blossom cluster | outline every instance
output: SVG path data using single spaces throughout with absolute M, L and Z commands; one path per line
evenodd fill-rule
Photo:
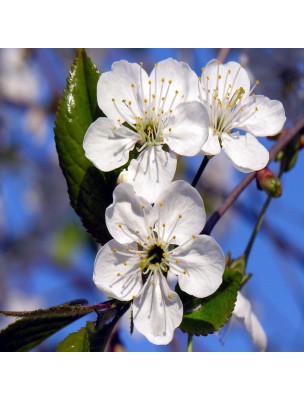
M 100 249 L 96 258 L 93 278 L 96 285 L 109 296 L 125 301 L 132 301 L 134 326 L 154 344 L 167 344 L 172 340 L 175 328 L 179 326 L 183 317 L 183 305 L 178 295 L 172 288 L 172 277 L 176 279 L 182 291 L 199 298 L 208 296 L 215 292 L 221 284 L 225 265 L 224 254 L 214 238 L 200 234 L 206 222 L 204 206 L 200 195 L 191 185 L 183 181 L 173 182 L 178 156 L 190 157 L 201 154 L 211 157 L 223 151 L 237 169 L 246 173 L 264 168 L 269 160 L 269 152 L 256 138 L 277 135 L 286 121 L 284 109 L 281 102 L 252 93 L 258 82 L 251 88 L 248 75 L 243 67 L 234 61 L 223 65 L 215 59 L 209 62 L 199 78 L 186 63 L 168 59 L 157 63 L 149 76 L 142 65 L 125 61 L 114 62 L 111 71 L 102 74 L 97 84 L 97 95 L 98 105 L 105 115 L 91 124 L 85 136 L 83 144 L 86 156 L 99 170 L 107 172 L 122 167 L 113 196 L 113 203 L 106 209 L 106 225 L 113 239 Z

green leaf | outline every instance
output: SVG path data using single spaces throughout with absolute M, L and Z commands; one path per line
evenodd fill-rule
M 94 323 L 92 322 L 87 322 L 86 327 L 81 328 L 79 331 L 69 334 L 63 341 L 58 344 L 56 352 L 90 352 L 88 328 L 89 329 L 94 329 Z
M 186 294 L 177 287 L 177 291 L 183 301 L 184 307 L 184 314 L 180 329 L 184 332 L 195 335 L 205 335 L 212 334 L 224 325 L 230 317 L 234 308 L 237 296 L 237 293 L 240 287 L 242 276 L 239 272 L 226 268 L 223 277 L 223 282 L 217 291 L 212 295 L 202 299 L 199 299 Z
M 28 351 L 32 349 L 40 343 L 64 327 L 87 314 L 92 312 L 95 310 L 90 306 L 86 306 L 87 302 L 86 300 L 75 300 L 58 306 L 43 310 L 37 310 L 29 312 L 12 312 L 0 311 L 1 314 L 8 316 L 22 317 L 21 319 L 10 325 L 7 328 L 0 332 L 0 351 L 4 352 L 21 351 Z
M 124 303 L 126 302 L 116 302 L 116 307 L 109 310 L 104 311 L 94 310 L 97 312 L 98 316 L 95 328 L 90 327 L 90 352 L 100 352 L 104 350 L 115 326 L 118 321 L 122 316 L 129 308 L 132 302 Z
M 96 67 L 91 61 L 84 50 L 79 50 L 72 66 L 67 80 L 67 84 L 59 104 L 54 128 L 56 144 L 60 165 L 67 182 L 69 197 L 72 206 L 81 219 L 83 224 L 89 233 L 94 236 L 96 240 L 102 244 L 111 239 L 105 224 L 105 208 L 112 203 L 112 196 L 119 170 L 108 173 L 104 173 L 98 170 L 85 156 L 82 143 L 86 132 L 92 122 L 102 115 L 98 107 L 96 94 L 97 84 L 100 74 Z

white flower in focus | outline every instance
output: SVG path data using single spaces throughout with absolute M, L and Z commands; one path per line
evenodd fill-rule
M 216 60 L 211 60 L 203 70 L 199 85 L 199 96 L 202 103 L 206 106 L 209 113 L 210 121 L 209 136 L 207 141 L 202 148 L 203 153 L 209 155 L 217 155 L 223 149 L 227 156 L 238 170 L 245 173 L 259 170 L 265 167 L 269 160 L 269 154 L 266 148 L 260 144 L 256 137 L 273 136 L 280 132 L 286 120 L 284 109 L 282 103 L 276 100 L 271 100 L 264 96 L 256 95 L 252 93 L 257 84 L 251 89 L 248 74 L 240 64 L 233 62 L 222 64 Z M 247 132 L 241 135 L 236 129 Z
M 174 331 L 181 323 L 183 315 L 183 305 L 178 295 L 170 289 L 167 280 L 167 272 L 177 275 L 180 288 L 185 292 L 200 298 L 208 296 L 216 291 L 221 284 L 225 261 L 223 252 L 214 239 L 205 235 L 199 235 L 205 224 L 206 217 L 202 200 L 197 191 L 186 182 L 177 181 L 169 184 L 160 194 L 153 207 L 143 198 L 135 195 L 133 187 L 127 183 L 120 184 L 114 191 L 114 203 L 106 209 L 106 223 L 109 231 L 114 238 L 101 248 L 96 256 L 93 279 L 97 287 L 109 296 L 125 301 L 133 300 L 133 315 L 135 327 L 153 344 L 167 344 L 172 340 Z
M 86 156 L 102 171 L 110 171 L 122 166 L 129 161 L 129 153 L 135 146 L 139 153 L 138 157 L 132 160 L 127 169 L 123 171 L 124 176 L 123 181 L 132 184 L 136 193 L 144 197 L 150 202 L 154 202 L 158 195 L 173 179 L 176 168 L 176 155 L 193 156 L 199 153 L 208 136 L 209 117 L 206 108 L 198 101 L 197 90 L 197 76 L 186 63 L 170 59 L 157 63 L 149 77 L 141 65 L 124 61 L 115 62 L 112 66 L 112 70 L 101 75 L 97 88 L 98 105 L 108 118 L 100 118 L 90 125 L 85 137 L 83 144 Z
M 261 325 L 256 316 L 252 311 L 251 304 L 248 299 L 241 294 L 241 292 L 238 292 L 237 300 L 234 311 L 233 310 L 233 315 L 239 319 L 243 320 L 246 328 L 250 335 L 254 344 L 262 351 L 265 351 L 267 344 L 267 337 Z

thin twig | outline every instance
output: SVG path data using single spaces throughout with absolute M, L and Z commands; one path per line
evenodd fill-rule
M 219 50 L 218 57 L 218 62 L 219 60 L 222 64 L 226 58 L 230 50 L 230 48 L 222 48 Z
M 271 196 L 268 196 L 266 200 L 260 213 L 255 226 L 251 235 L 248 243 L 245 250 L 244 254 L 246 265 L 253 245 L 257 235 L 260 229 L 264 219 L 267 210 L 272 198 Z

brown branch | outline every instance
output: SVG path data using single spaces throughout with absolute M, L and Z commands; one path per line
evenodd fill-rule
M 232 192 L 230 195 L 216 211 L 212 214 L 208 220 L 202 233 L 209 235 L 219 220 L 229 208 L 236 200 L 246 187 L 252 182 L 256 175 L 256 171 L 246 176 L 236 188 Z M 269 153 L 269 163 L 274 160 L 275 156 L 298 134 L 300 130 L 304 128 L 304 117 L 296 124 L 291 128 L 290 128 L 286 134 L 279 138 L 275 145 L 271 149 Z
M 218 60 L 223 63 L 224 61 L 227 57 L 230 50 L 229 48 L 221 48 L 219 51 L 218 56 Z

